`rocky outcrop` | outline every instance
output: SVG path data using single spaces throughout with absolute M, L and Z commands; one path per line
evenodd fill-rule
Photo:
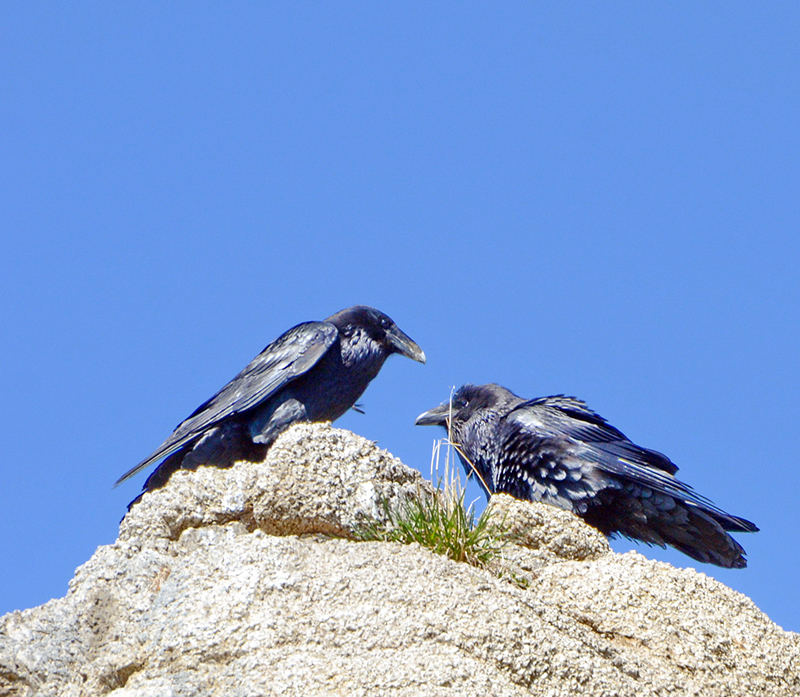
M 363 521 L 384 516 L 383 500 L 391 507 L 431 491 L 420 475 L 361 437 L 324 425 L 299 425 L 282 436 L 270 450 L 266 463 L 176 473 L 166 488 L 146 495 L 123 521 L 117 543 L 102 547 L 77 571 L 66 597 L 0 618 L 0 695 L 151 697 L 195 695 L 636 695 L 800 695 L 800 636 L 780 630 L 747 598 L 698 572 L 648 560 L 637 554 L 613 554 L 602 536 L 568 513 L 503 497 L 493 498 L 494 516 L 513 532 L 498 569 L 481 569 L 447 559 L 417 545 L 354 541 L 351 531 Z

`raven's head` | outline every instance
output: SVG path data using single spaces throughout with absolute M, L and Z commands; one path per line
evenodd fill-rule
M 466 423 L 477 414 L 478 416 L 483 410 L 495 408 L 512 400 L 518 399 L 513 393 L 499 385 L 494 384 L 478 385 L 466 384 L 457 390 L 450 400 L 418 416 L 414 425 L 438 425 L 448 428 L 448 423 L 452 426 Z
M 421 363 L 426 363 L 426 355 L 419 346 L 399 328 L 391 318 L 378 310 L 367 306 L 355 306 L 336 313 L 326 320 L 335 325 L 343 337 L 357 343 L 369 342 L 387 356 L 393 353 L 398 353 Z
M 449 442 L 454 445 L 468 477 L 475 472 L 481 485 L 489 496 L 495 492 L 496 483 L 493 477 L 492 460 L 488 452 L 494 449 L 496 422 L 506 414 L 508 404 L 523 401 L 508 390 L 496 384 L 476 385 L 467 384 L 458 389 L 449 400 L 417 417 L 415 425 L 439 425 L 447 430 Z

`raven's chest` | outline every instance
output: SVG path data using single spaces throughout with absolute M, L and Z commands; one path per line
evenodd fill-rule
M 304 404 L 310 421 L 333 421 L 341 416 L 354 405 L 364 392 L 372 379 L 377 375 L 384 361 L 384 357 L 367 353 L 355 361 L 345 362 L 340 347 L 337 342 L 306 375 L 293 386 L 293 396 Z
M 476 474 L 480 477 L 483 487 L 491 493 L 495 493 L 499 490 L 497 486 L 497 464 L 501 458 L 500 443 L 496 436 L 497 430 L 496 420 L 489 418 L 474 418 L 461 425 L 452 435 L 462 454 L 462 461 L 468 474 Z

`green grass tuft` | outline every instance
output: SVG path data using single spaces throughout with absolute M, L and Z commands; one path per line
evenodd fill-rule
M 474 505 L 465 506 L 465 491 L 457 473 L 457 465 L 448 440 L 442 439 L 435 443 L 431 464 L 432 479 L 437 489 L 431 494 L 422 491 L 397 509 L 393 509 L 384 502 L 385 522 L 374 521 L 362 525 L 356 532 L 358 539 L 366 541 L 392 541 L 404 544 L 417 543 L 451 559 L 483 568 L 491 567 L 500 558 L 503 548 L 508 542 L 501 525 L 494 520 L 490 509 L 476 519 Z M 439 476 L 440 456 L 443 445 L 447 446 L 443 477 Z

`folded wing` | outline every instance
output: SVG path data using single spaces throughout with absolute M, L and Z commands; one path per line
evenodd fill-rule
M 236 376 L 218 392 L 194 411 L 154 453 L 120 477 L 115 486 L 126 480 L 151 464 L 172 454 L 207 430 L 230 416 L 244 412 L 257 406 L 293 380 L 310 370 L 338 339 L 338 331 L 335 326 L 327 322 L 306 322 L 293 327 L 271 343 Z

